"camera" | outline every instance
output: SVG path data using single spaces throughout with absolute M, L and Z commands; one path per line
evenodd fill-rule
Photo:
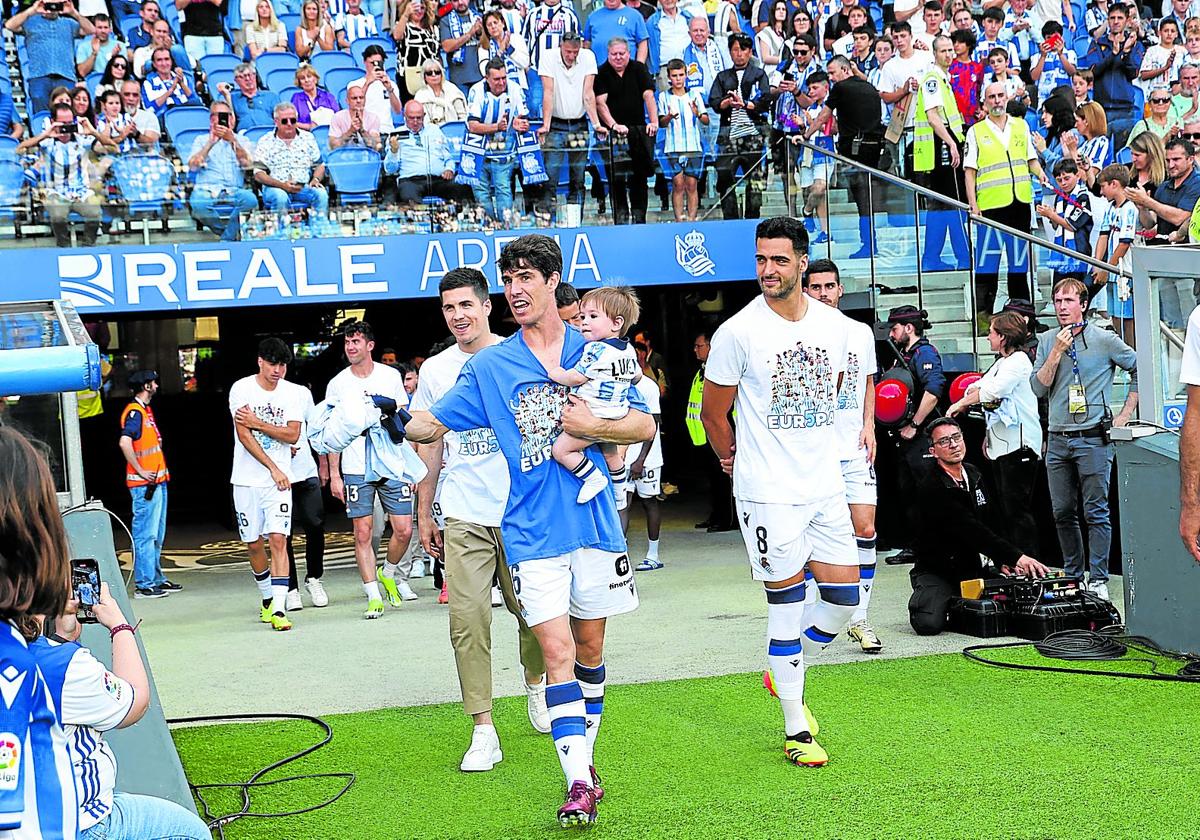
M 44 4 L 45 10 L 49 12 L 61 13 L 64 9 L 65 5 L 63 2 L 48 2 Z
M 77 125 L 73 123 L 63 124 L 58 127 L 58 131 L 63 135 L 72 136 L 76 135 L 77 131 Z

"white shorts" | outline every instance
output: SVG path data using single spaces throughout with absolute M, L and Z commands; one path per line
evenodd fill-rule
M 627 552 L 611 552 L 590 548 L 581 548 L 561 556 L 526 561 L 510 567 L 514 588 L 521 614 L 529 626 L 535 626 L 563 615 L 584 619 L 605 618 L 633 611 L 638 607 L 639 601 Z
M 846 500 L 848 504 L 855 504 L 877 506 L 877 483 L 876 474 L 873 466 L 868 460 L 865 453 L 853 459 L 841 461 L 841 469 L 846 489 Z
M 809 561 L 858 567 L 857 545 L 847 505 L 842 494 L 803 505 L 770 504 L 736 500 L 738 516 L 754 580 L 777 582 L 787 580 L 798 575 Z
M 641 499 L 656 498 L 661 493 L 661 467 L 644 468 L 642 474 L 638 479 L 627 479 L 625 489 L 627 493 L 636 493 Z
M 805 189 L 810 187 L 818 180 L 824 180 L 827 185 L 832 183 L 836 170 L 835 162 L 827 159 L 825 162 L 799 167 L 796 175 L 799 187 Z
M 240 538 L 245 543 L 257 542 L 263 535 L 272 534 L 290 535 L 291 531 L 292 507 L 292 497 L 291 488 L 280 490 L 275 487 L 253 487 L 233 485 L 233 498 Z

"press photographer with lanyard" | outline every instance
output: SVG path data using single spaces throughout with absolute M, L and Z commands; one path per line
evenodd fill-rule
M 1046 461 L 1052 508 L 1067 576 L 1084 579 L 1084 556 L 1076 499 L 1082 494 L 1088 537 L 1089 590 L 1108 601 L 1107 583 L 1111 528 L 1108 500 L 1113 450 L 1106 433 L 1110 426 L 1125 426 L 1134 414 L 1138 401 L 1135 351 L 1113 333 L 1095 326 L 1084 319 L 1087 296 L 1083 282 L 1071 277 L 1057 282 L 1051 295 L 1060 329 L 1042 334 L 1030 382 L 1035 396 L 1048 398 L 1049 432 Z M 1114 374 L 1118 366 L 1133 375 L 1129 393 L 1120 412 L 1113 418 L 1109 408 Z

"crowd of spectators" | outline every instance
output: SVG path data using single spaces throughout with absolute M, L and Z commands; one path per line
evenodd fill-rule
M 870 211 L 851 172 L 840 172 L 823 150 L 869 149 L 864 160 L 912 179 L 930 171 L 911 159 L 923 128 L 921 85 L 944 85 L 953 94 L 955 145 L 988 113 L 987 84 L 1003 86 L 1006 113 L 1029 124 L 1039 163 L 1054 179 L 1035 201 L 1028 227 L 1045 226 L 1045 236 L 1092 256 L 1111 204 L 1097 176 L 1111 163 L 1126 166 L 1131 186 L 1121 188 L 1138 212 L 1135 236 L 1151 241 L 1183 241 L 1200 189 L 1194 170 L 1200 116 L 1200 4 L 1169 0 L 1160 8 L 1099 1 L 1005 0 L 880 3 L 876 0 L 660 0 L 660 4 L 604 0 L 592 10 L 575 8 L 571 0 L 454 0 L 440 7 L 427 0 L 271 0 L 231 4 L 226 0 L 114 0 L 101 11 L 85 16 L 72 0 L 37 0 L 14 11 L 4 26 L 23 37 L 20 66 L 27 121 L 21 121 L 12 95 L 0 88 L 0 133 L 17 140 L 46 211 L 66 195 L 72 206 L 120 203 L 111 157 L 130 153 L 175 154 L 183 174 L 175 196 L 188 198 L 197 223 L 230 236 L 230 212 L 328 207 L 331 152 L 359 147 L 380 173 L 377 203 L 413 203 L 440 198 L 483 207 L 495 226 L 511 225 L 537 208 L 564 224 L 581 220 L 589 169 L 600 213 L 610 197 L 615 223 L 645 222 L 651 187 L 676 220 L 699 218 L 703 195 L 720 206 L 723 218 L 758 217 L 765 190 L 780 189 L 790 213 L 803 213 L 819 245 L 829 237 L 826 191 L 835 184 L 849 185 L 865 224 Z M 180 144 L 167 129 L 172 109 L 202 105 L 232 124 L 192 121 Z M 962 201 L 961 176 L 943 179 L 940 191 Z M 948 64 L 934 60 L 943 34 L 954 52 Z M 1081 272 L 1069 257 L 1055 256 L 1061 275 Z M 59 169 L 68 161 L 72 188 L 64 195 Z M 871 251 L 865 229 L 859 257 Z M 69 231 L 55 223 L 58 244 Z

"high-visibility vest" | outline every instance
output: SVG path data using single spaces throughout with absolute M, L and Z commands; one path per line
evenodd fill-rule
M 157 473 L 156 483 L 163 483 L 169 480 L 169 476 L 162 447 L 162 441 L 151 409 L 135 400 L 129 403 L 123 411 L 120 418 L 120 427 L 124 427 L 130 412 L 134 410 L 140 411 L 143 416 L 140 436 L 132 441 L 135 457 L 144 472 Z M 129 487 L 144 486 L 150 483 L 141 477 L 130 464 L 126 463 L 126 482 Z
M 685 423 L 693 445 L 702 446 L 708 442 L 701 418 L 702 402 L 704 385 L 703 366 L 695 375 L 690 388 L 685 418 Z
M 1015 201 L 1031 205 L 1033 198 L 1032 180 L 1028 165 L 1030 135 L 1027 122 L 1008 116 L 1009 140 L 1007 147 L 1003 144 L 990 120 L 985 119 L 972 126 L 974 144 L 978 152 L 975 181 L 976 204 L 981 211 L 1009 206 Z
M 932 68 L 922 79 L 917 92 L 916 109 L 913 116 L 914 128 L 913 169 L 918 172 L 929 172 L 935 168 L 934 151 L 934 130 L 928 119 L 927 108 L 935 107 L 935 103 L 925 103 L 926 85 L 932 79 L 938 79 L 941 98 L 940 106 L 948 129 L 959 142 L 964 139 L 964 124 L 951 88 L 950 82 L 944 71 L 938 68 Z
M 102 395 L 99 391 L 81 390 L 77 392 L 77 412 L 80 419 L 86 419 L 98 416 L 103 413 Z M 109 377 L 112 366 L 105 357 L 101 355 L 101 364 L 102 382 Z

